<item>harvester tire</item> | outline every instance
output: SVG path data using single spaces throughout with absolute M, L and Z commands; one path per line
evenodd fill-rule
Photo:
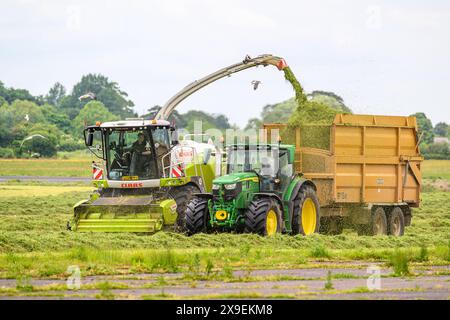
M 248 209 L 246 210 L 244 219 L 245 221 L 245 232 L 256 233 L 264 236 L 271 235 L 281 232 L 281 211 L 279 206 L 276 202 L 269 198 L 260 198 L 252 201 L 249 205 Z
M 205 232 L 207 227 L 208 211 L 208 200 L 200 198 L 194 197 L 188 204 L 186 208 L 185 218 L 186 222 L 186 230 L 188 235 L 192 235 L 196 233 Z
M 404 234 L 405 222 L 405 218 L 403 212 L 400 207 L 396 207 L 389 213 L 388 218 L 388 234 L 390 235 L 397 236 L 401 236 Z
M 186 222 L 185 217 L 186 209 L 187 205 L 192 198 L 194 193 L 197 193 L 201 191 L 194 185 L 183 185 L 185 186 L 176 187 L 172 188 L 169 192 L 171 196 L 175 201 L 177 205 L 177 219 L 175 225 L 175 231 L 182 232 L 185 230 L 185 226 Z
M 313 233 L 318 233 L 320 228 L 320 206 L 318 198 L 316 192 L 312 186 L 308 185 L 301 187 L 294 201 L 293 217 L 292 228 L 293 234 L 309 235 Z
M 358 225 L 357 228 L 358 235 L 368 235 L 372 236 L 379 235 L 387 235 L 388 231 L 388 225 L 387 220 L 386 213 L 383 207 L 377 207 L 372 210 L 369 224 L 365 225 Z

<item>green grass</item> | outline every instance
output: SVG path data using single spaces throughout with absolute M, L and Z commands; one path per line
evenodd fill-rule
M 16 278 L 21 275 L 41 277 L 67 276 L 66 272 L 68 265 L 79 265 L 83 274 L 109 274 L 125 272 L 189 272 L 195 275 L 204 274 L 232 279 L 232 270 L 258 268 L 303 268 L 318 260 L 324 261 L 355 260 L 390 261 L 395 250 L 400 249 L 406 253 L 412 263 L 419 263 L 448 265 L 450 261 L 450 192 L 435 192 L 423 193 L 421 208 L 413 211 L 412 226 L 407 227 L 404 237 L 370 236 L 358 236 L 352 230 L 345 230 L 343 234 L 335 236 L 315 235 L 309 237 L 285 235 L 278 235 L 274 237 L 263 237 L 253 234 L 198 234 L 190 237 L 170 232 L 159 232 L 153 235 L 143 235 L 123 233 L 77 233 L 66 230 L 66 223 L 72 216 L 72 205 L 90 194 L 78 185 L 64 185 L 54 196 L 49 193 L 51 185 L 36 185 L 25 192 L 18 190 L 16 194 L 7 188 L 9 193 L 2 191 L 0 205 L 0 276 Z M 11 184 L 0 184 L 0 189 L 16 185 Z
M 33 176 L 44 176 L 67 177 L 90 177 L 91 173 L 91 164 L 92 160 L 89 158 L 84 159 L 63 160 L 57 159 L 0 159 L 0 176 L 10 176 L 14 175 Z
M 450 160 L 427 160 L 423 162 L 422 167 L 422 174 L 423 178 L 428 179 L 450 179 Z

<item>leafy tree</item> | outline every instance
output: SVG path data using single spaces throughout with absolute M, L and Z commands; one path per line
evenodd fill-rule
M 427 118 L 425 114 L 421 112 L 411 115 L 417 118 L 419 137 L 421 136 L 421 144 L 429 144 L 433 143 L 434 138 L 434 134 L 433 127 L 431 121 Z
M 252 118 L 250 119 L 249 119 L 246 126 L 244 130 L 255 129 L 260 129 L 262 126 L 262 121 L 258 118 Z
M 345 105 L 343 98 L 336 94 L 332 92 L 316 90 L 307 95 L 310 99 L 310 101 L 318 102 L 326 105 L 341 112 L 348 113 L 352 113 L 351 109 Z
M 433 143 L 428 145 L 424 145 L 421 147 L 421 151 L 425 158 L 428 159 L 450 159 L 450 145 L 444 142 L 440 142 L 442 143 Z
M 14 139 L 14 135 L 12 131 L 12 127 L 14 122 L 14 117 L 12 111 L 7 103 L 6 103 L 0 106 L 0 147 L 5 147 L 10 145 L 10 144 Z
M 116 82 L 112 82 L 106 77 L 100 74 L 89 74 L 82 77 L 81 81 L 74 86 L 71 95 L 70 95 L 61 99 L 61 106 L 64 108 L 71 119 L 75 118 L 80 110 L 85 106 L 88 101 L 79 101 L 79 97 L 89 92 L 91 92 L 95 94 L 97 100 L 102 102 L 110 112 L 122 118 L 137 116 L 133 111 L 134 103 L 128 99 L 127 93 L 121 90 Z
M 12 103 L 16 100 L 25 100 L 40 104 L 42 103 L 41 99 L 39 97 L 35 97 L 29 93 L 29 91 L 22 89 L 6 88 L 3 83 L 3 82 L 0 81 L 0 97 L 1 97 L 9 103 L 11 104 Z
M 45 97 L 44 99 L 46 103 L 50 104 L 54 106 L 59 107 L 62 101 L 65 98 L 66 94 L 66 90 L 64 86 L 60 83 L 56 82 Z
M 446 137 L 450 132 L 449 127 L 449 125 L 443 122 L 438 122 L 434 128 L 434 132 L 436 136 Z
M 30 101 L 20 100 L 16 100 L 8 107 L 12 111 L 13 117 L 13 123 L 14 125 L 22 123 L 24 124 L 28 124 L 41 123 L 45 122 L 45 118 L 43 113 L 41 107 L 35 103 Z
M 72 128 L 73 136 L 78 138 L 82 138 L 82 133 L 85 125 L 93 125 L 98 121 L 103 122 L 110 121 L 119 120 L 119 117 L 113 114 L 106 108 L 102 102 L 98 101 L 90 101 L 81 109 L 79 113 L 76 117 L 72 122 Z
M 41 106 L 41 110 L 45 118 L 46 122 L 56 125 L 57 127 L 65 132 L 68 132 L 70 128 L 71 123 L 69 118 L 68 115 L 58 109 L 52 105 L 48 104 L 43 104 L 45 105 Z
M 62 133 L 56 126 L 57 125 L 43 123 L 34 124 L 27 132 L 27 138 L 31 138 L 21 142 L 23 142 L 21 150 L 22 152 L 26 151 L 29 153 L 38 153 L 42 156 L 49 157 L 56 155 L 57 150 L 57 146 Z
M 194 127 L 195 121 L 202 121 L 202 130 L 205 131 L 213 128 L 221 130 L 225 130 L 231 127 L 228 120 L 225 116 L 221 115 L 210 114 L 202 111 L 196 110 L 191 110 L 186 113 L 181 115 L 184 120 L 186 124 L 184 128 L 190 132 L 194 132 Z
M 174 110 L 167 120 L 172 123 L 173 121 L 178 128 L 183 128 L 186 126 L 186 122 L 181 114 L 176 110 Z M 158 105 L 156 105 L 148 109 L 146 114 L 142 115 L 141 117 L 145 119 L 153 119 L 160 110 L 162 107 Z

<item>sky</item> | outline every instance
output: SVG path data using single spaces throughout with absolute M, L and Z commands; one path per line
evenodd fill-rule
M 343 97 L 345 102 L 355 113 L 368 114 L 405 115 L 424 111 L 434 124 L 442 121 L 450 123 L 450 1 L 269 1 L 237 0 L 217 1 L 196 0 L 128 1 L 1 0 L 0 5 L 0 80 L 9 87 L 26 88 L 34 95 L 45 94 L 55 82 L 61 82 L 69 91 L 86 73 L 100 73 L 117 82 L 135 103 L 135 110 L 140 114 L 154 105 L 162 105 L 173 95 L 191 82 L 219 69 L 243 60 L 246 54 L 252 56 L 268 53 L 284 57 L 307 92 L 318 90 L 331 91 Z M 178 111 L 183 112 L 192 109 L 225 114 L 231 122 L 243 127 L 249 118 L 258 117 L 264 105 L 281 102 L 293 96 L 293 90 L 277 69 L 272 67 L 260 68 L 245 71 L 219 81 L 196 93 L 179 105 Z M 253 79 L 263 82 L 255 92 L 251 86 Z

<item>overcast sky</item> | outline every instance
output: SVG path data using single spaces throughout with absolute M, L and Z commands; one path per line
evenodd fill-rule
M 332 91 L 341 96 L 355 113 L 401 115 L 424 111 L 434 124 L 441 121 L 450 122 L 450 1 L 236 1 L 232 0 L 214 1 L 136 1 L 64 1 L 0 0 L 0 80 L 9 86 L 29 89 L 34 95 L 45 94 L 57 80 L 70 89 L 86 73 L 101 73 L 116 81 L 136 104 L 136 111 L 140 113 L 156 104 L 161 105 L 183 87 L 194 80 L 225 66 L 241 61 L 247 53 L 252 56 L 264 53 L 271 53 L 284 57 L 308 92 L 315 90 Z M 249 118 L 258 116 L 264 104 L 277 103 L 293 96 L 292 90 L 275 67 L 248 70 L 215 83 L 190 97 L 178 107 L 181 112 L 191 109 L 199 109 L 214 113 L 223 113 L 234 123 L 243 126 Z M 251 80 L 261 80 L 262 84 L 257 91 L 252 90 Z

